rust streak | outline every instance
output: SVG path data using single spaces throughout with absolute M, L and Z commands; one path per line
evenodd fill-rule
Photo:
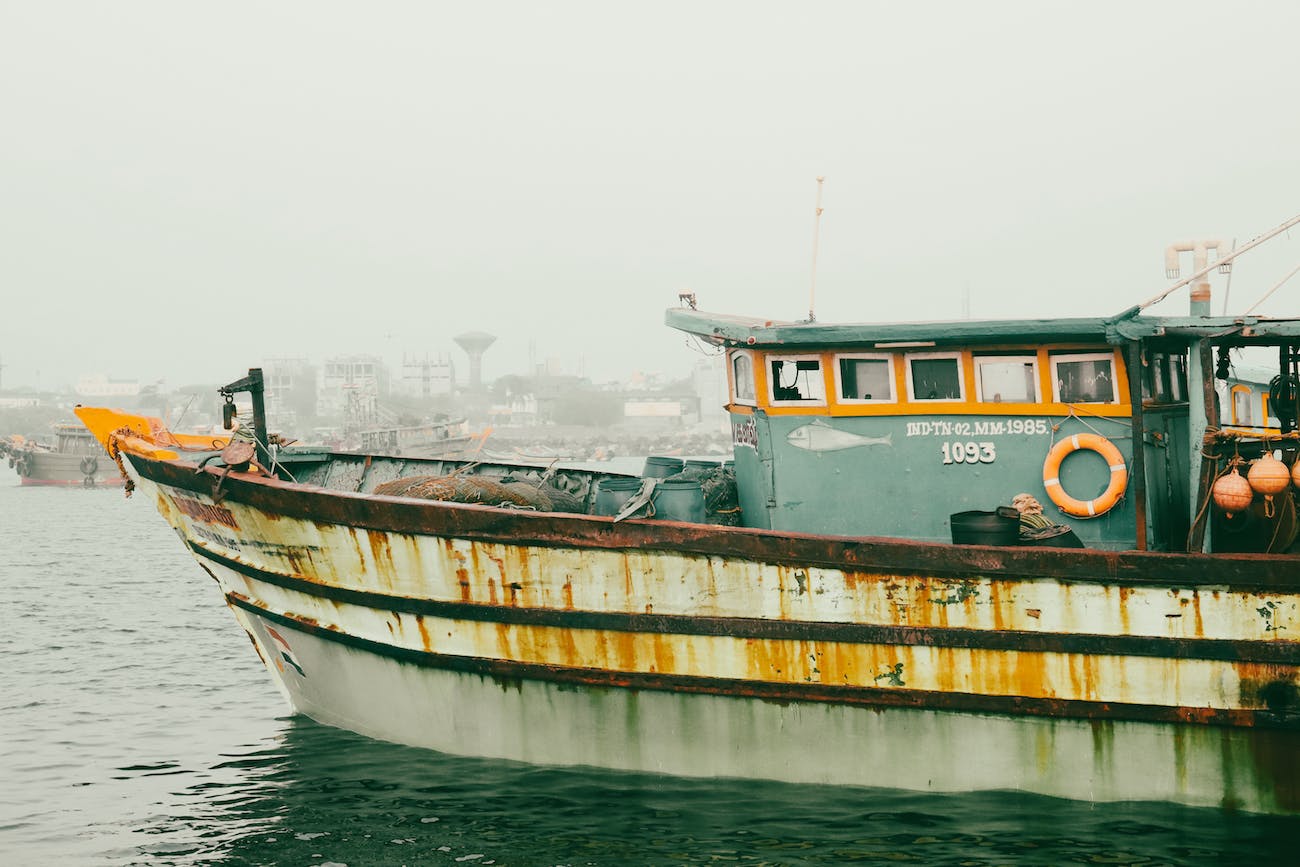
M 520 658 L 515 650 L 512 649 L 512 643 L 511 639 L 513 630 L 507 624 L 497 623 L 495 627 L 497 654 L 502 659 Z M 525 632 L 529 630 L 521 630 L 521 632 Z
M 460 589 L 460 597 L 462 602 L 473 602 L 468 571 L 462 562 L 455 570 Z
M 632 567 L 632 560 L 633 556 L 632 552 L 628 552 L 623 559 L 624 585 L 624 592 L 625 610 L 630 607 L 634 596 L 634 583 Z
M 397 576 L 387 532 L 368 530 L 367 537 L 375 569 L 379 573 L 388 573 L 388 579 L 385 583 L 391 586 Z
M 1121 633 L 1126 635 L 1131 634 L 1130 611 L 1129 605 L 1131 597 L 1133 596 L 1135 588 L 1122 585 L 1118 587 L 1119 611 L 1119 615 L 1121 626 Z
M 1013 599 L 1014 595 L 1001 581 L 991 580 L 987 585 L 989 596 L 989 604 L 991 608 L 993 619 L 993 628 L 997 630 L 1003 630 L 1007 628 L 1006 617 L 1006 607 L 1004 603 L 1004 592 Z

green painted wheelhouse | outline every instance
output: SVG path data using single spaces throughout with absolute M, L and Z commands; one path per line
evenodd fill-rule
M 666 323 L 725 350 L 737 479 L 745 525 L 758 528 L 850 536 L 885 536 L 939 542 L 951 541 L 951 515 L 1009 505 L 1017 494 L 1029 493 L 1042 502 L 1050 519 L 1069 525 L 1088 547 L 1107 549 L 1201 550 L 1207 543 L 1209 485 L 1234 455 L 1249 458 L 1281 446 L 1288 464 L 1295 460 L 1295 389 L 1282 392 L 1291 405 L 1270 407 L 1256 427 L 1221 417 L 1214 376 L 1231 377 L 1230 367 L 1215 360 L 1242 346 L 1272 346 L 1278 351 L 1277 377 L 1295 379 L 1300 321 L 1251 318 L 1154 318 L 1131 312 L 1110 318 L 843 325 L 763 320 L 684 309 L 668 310 Z M 1272 551 L 1295 528 L 1269 536 Z M 1223 550 L 1238 550 L 1252 544 L 1233 538 Z

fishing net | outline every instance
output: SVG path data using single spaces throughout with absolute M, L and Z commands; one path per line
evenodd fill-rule
M 720 467 L 712 468 L 694 467 L 686 469 L 669 478 L 675 480 L 688 480 L 700 482 L 705 502 L 706 523 L 728 526 L 740 526 L 741 514 L 734 471 L 731 467 Z
M 540 491 L 552 501 L 552 511 L 570 513 L 586 513 L 586 508 L 584 500 L 581 496 L 564 489 L 555 487 L 545 482 Z
M 572 477 L 550 476 L 538 480 L 534 477 L 507 474 L 500 481 L 522 495 L 536 499 L 538 510 L 566 513 L 585 513 L 586 509 L 581 484 L 575 482 Z
M 496 478 L 468 475 L 449 475 L 445 476 L 407 476 L 383 483 L 373 488 L 376 494 L 429 500 L 490 505 L 508 508 L 532 509 L 538 511 L 580 513 L 585 512 L 585 504 L 582 497 L 554 484 L 549 480 L 539 483 L 508 475 Z
M 495 480 L 475 476 L 450 475 L 446 476 L 412 476 L 400 478 L 375 486 L 374 494 L 451 502 L 544 510 L 549 510 L 550 503 L 532 486 L 518 483 L 503 484 Z

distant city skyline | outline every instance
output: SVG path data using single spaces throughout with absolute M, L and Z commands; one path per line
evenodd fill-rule
M 4 386 L 68 385 L 86 372 L 180 383 L 225 382 L 268 357 L 453 351 L 455 334 L 478 329 L 499 337 L 483 363 L 486 380 L 528 369 L 530 358 L 560 357 L 598 382 L 647 368 L 686 375 L 695 356 L 687 339 L 663 326 L 663 310 L 693 290 L 701 309 L 789 320 L 874 321 L 1111 315 L 1165 288 L 1163 252 L 1170 243 L 1200 239 L 1242 243 L 1300 212 L 1300 115 L 1294 108 L 1300 4 L 1269 0 L 1228 8 L 1208 0 L 1063 4 L 1028 2 L 890 4 L 658 3 L 653 8 L 591 2 L 470 4 L 291 2 L 214 13 L 202 6 L 143 0 L 129 4 L 7 3 L 0 28 L 0 196 L 0 353 Z M 1229 312 L 1242 312 L 1300 262 L 1300 233 L 1250 253 L 1232 274 Z M 815 301 L 811 296 L 816 177 L 825 176 Z M 1264 314 L 1295 311 L 1297 280 L 1263 304 Z M 1154 312 L 1186 312 L 1187 293 L 1177 293 Z M 1218 276 L 1212 306 L 1218 313 L 1230 286 Z

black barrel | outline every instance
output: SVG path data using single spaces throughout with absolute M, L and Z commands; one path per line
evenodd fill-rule
M 1012 546 L 1017 545 L 1019 540 L 1019 515 L 1015 510 L 1010 508 L 991 512 L 974 510 L 961 512 L 950 515 L 951 534 L 953 543 L 961 545 L 979 545 Z

